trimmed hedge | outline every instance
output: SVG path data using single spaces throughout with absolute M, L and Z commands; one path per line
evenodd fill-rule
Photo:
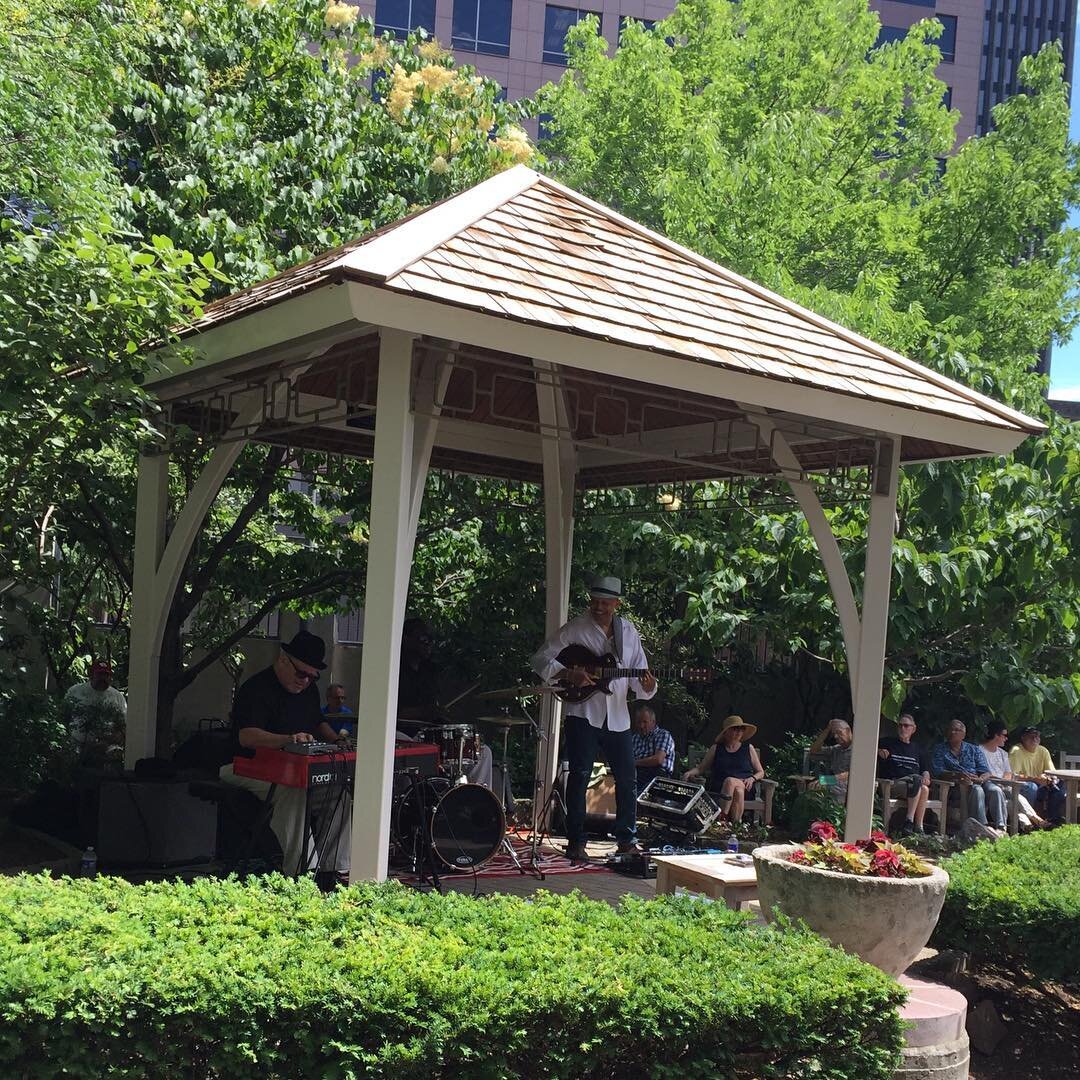
M 1013 958 L 1037 974 L 1055 978 L 1080 977 L 1080 826 L 1067 826 L 1051 831 L 1004 838 L 993 843 L 980 843 L 944 861 L 951 880 L 940 919 L 934 935 L 935 946 L 957 948 L 988 959 Z
M 5 1074 L 22 1078 L 81 1077 L 470 1077 L 813 1077 L 873 1080 L 891 1077 L 902 1041 L 898 984 L 804 930 L 750 927 L 742 915 L 690 899 L 626 900 L 619 910 L 580 896 L 486 897 L 423 895 L 394 884 L 352 887 L 324 897 L 311 884 L 279 878 L 131 885 L 117 879 L 57 880 L 26 876 L 0 880 L 0 1052 Z

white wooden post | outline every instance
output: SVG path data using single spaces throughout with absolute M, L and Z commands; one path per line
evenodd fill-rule
M 169 453 L 139 454 L 129 654 L 128 702 L 125 741 L 125 768 L 132 769 L 138 759 L 155 755 L 158 683 L 162 634 L 154 633 L 156 573 L 164 547 L 168 500 Z
M 882 435 L 879 442 L 870 507 L 857 671 L 858 675 L 854 701 L 854 735 L 848 787 L 845 838 L 850 842 L 868 835 L 872 820 L 883 679 L 891 585 L 892 559 L 901 440 Z
M 400 331 L 381 329 L 365 607 L 365 628 L 358 707 L 358 716 L 365 729 L 365 753 L 357 755 L 355 780 L 351 859 L 351 880 L 384 880 L 387 874 L 401 637 L 412 559 L 410 536 L 413 477 L 414 422 L 411 407 L 412 360 L 414 335 Z
M 554 366 L 540 361 L 533 361 L 540 374 L 537 384 L 538 415 L 541 427 L 545 526 L 546 610 L 545 633 L 548 637 L 566 622 L 568 614 L 574 524 L 573 507 L 577 458 L 573 444 L 558 435 L 569 430 L 569 419 L 563 392 Z M 541 703 L 541 738 L 537 752 L 540 758 L 537 790 L 533 793 L 537 809 L 546 804 L 557 775 L 562 713 L 562 702 L 552 694 L 545 694 Z M 548 824 L 537 820 L 538 825 Z

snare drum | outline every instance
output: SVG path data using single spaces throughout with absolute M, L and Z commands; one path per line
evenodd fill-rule
M 431 727 L 422 732 L 423 741 L 436 745 L 439 749 L 441 762 L 445 773 L 452 776 L 460 776 L 468 774 L 475 766 L 479 759 L 481 742 L 479 734 L 473 726 L 465 724 L 451 724 Z

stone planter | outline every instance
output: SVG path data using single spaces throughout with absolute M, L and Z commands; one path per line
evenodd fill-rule
M 786 858 L 798 845 L 785 844 L 760 847 L 753 852 L 757 877 L 758 898 L 764 918 L 772 922 L 774 907 L 790 918 L 802 921 L 829 941 L 895 977 L 905 971 L 925 946 L 937 922 L 948 883 L 948 873 L 935 866 L 928 877 L 896 879 L 862 877 L 791 863 Z

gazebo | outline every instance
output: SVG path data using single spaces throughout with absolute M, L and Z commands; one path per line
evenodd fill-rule
M 174 345 L 160 351 L 150 386 L 172 423 L 197 430 L 215 449 L 168 532 L 168 449 L 142 455 L 139 466 L 126 759 L 129 766 L 164 742 L 155 724 L 159 658 L 166 615 L 197 530 L 245 442 L 275 443 L 371 458 L 373 471 L 359 712 L 371 732 L 383 731 L 381 752 L 357 756 L 351 867 L 356 880 L 386 876 L 400 641 L 420 504 L 429 467 L 542 483 L 545 510 L 547 627 L 553 630 L 567 618 L 576 491 L 749 476 L 782 477 L 805 515 L 827 571 L 848 657 L 855 721 L 847 822 L 848 837 L 867 834 L 871 818 L 888 612 L 898 470 L 902 464 L 1008 453 L 1042 424 L 786 300 L 522 165 L 443 202 L 211 305 Z M 861 607 L 819 497 L 823 477 L 861 476 L 870 508 Z M 553 783 L 557 765 L 560 704 L 551 696 L 544 706 L 543 784 Z

